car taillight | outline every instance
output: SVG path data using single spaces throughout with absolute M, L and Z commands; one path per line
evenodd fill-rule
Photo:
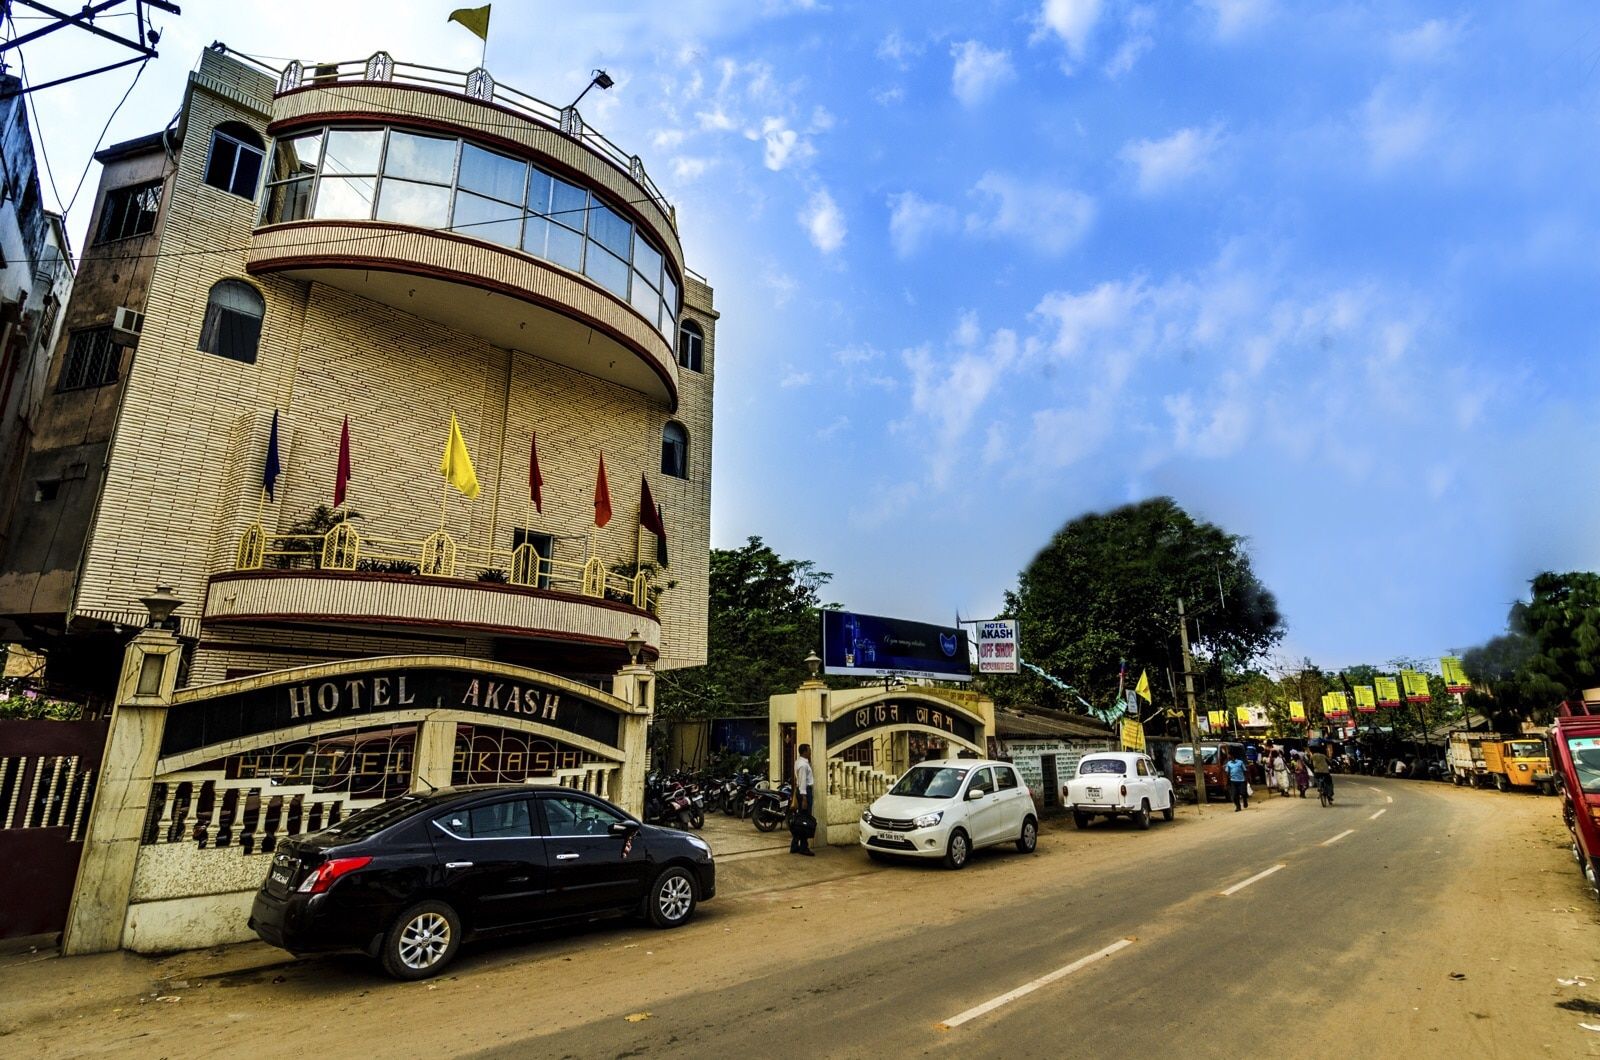
M 347 857 L 332 859 L 322 864 L 302 882 L 298 889 L 299 893 L 317 894 L 324 893 L 341 877 L 366 866 L 372 861 L 371 857 Z
M 1126 797 L 1128 793 L 1127 787 L 1124 783 L 1120 788 L 1121 795 Z

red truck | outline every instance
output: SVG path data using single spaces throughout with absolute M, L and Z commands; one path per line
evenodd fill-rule
M 1600 895 L 1600 871 L 1596 862 L 1600 857 L 1600 704 L 1563 705 L 1548 735 L 1555 768 L 1561 783 L 1563 798 L 1563 818 L 1571 833 L 1574 856 L 1591 889 Z

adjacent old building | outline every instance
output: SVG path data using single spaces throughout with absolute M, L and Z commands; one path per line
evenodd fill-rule
M 169 127 L 98 153 L 103 174 L 83 260 L 20 470 L 22 502 L 9 522 L 0 572 L 0 636 L 47 653 L 52 681 L 110 697 L 126 639 L 145 620 L 138 599 L 160 583 L 181 596 L 182 687 L 343 659 L 425 653 L 524 666 L 602 687 L 627 659 L 629 642 L 663 669 L 705 660 L 712 396 L 716 319 L 710 286 L 685 265 L 674 211 L 634 157 L 585 125 L 580 115 L 497 84 L 485 70 L 453 75 L 399 63 L 383 52 L 357 62 L 268 69 L 217 46 L 203 54 Z M 439 469 L 453 415 L 475 470 L 477 496 L 449 486 Z M 603 458 L 612 516 L 596 518 L 597 475 Z M 660 513 L 641 510 L 644 482 Z

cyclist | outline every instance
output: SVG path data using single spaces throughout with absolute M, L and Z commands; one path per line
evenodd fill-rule
M 1329 803 L 1333 803 L 1333 783 L 1331 762 L 1320 746 L 1312 749 L 1309 754 L 1309 764 L 1316 782 L 1326 790 Z

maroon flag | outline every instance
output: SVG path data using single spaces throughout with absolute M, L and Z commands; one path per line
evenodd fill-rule
M 657 539 L 657 565 L 663 569 L 669 566 L 666 535 L 661 507 L 657 505 L 656 512 L 657 525 L 661 527 Z
M 596 528 L 603 528 L 608 524 L 612 516 L 612 507 L 603 454 L 601 452 L 594 497 L 595 523 Z
M 648 484 L 647 478 L 641 475 L 641 496 L 639 514 L 639 521 L 642 526 L 660 538 L 665 536 L 665 530 L 660 520 L 660 515 Z
M 542 488 L 544 481 L 540 472 L 537 450 L 536 432 L 531 437 L 529 485 L 531 498 L 538 512 L 542 515 Z
M 351 476 L 351 460 L 348 416 L 345 415 L 341 431 L 334 494 L 334 507 L 339 508 L 345 503 L 347 484 Z

